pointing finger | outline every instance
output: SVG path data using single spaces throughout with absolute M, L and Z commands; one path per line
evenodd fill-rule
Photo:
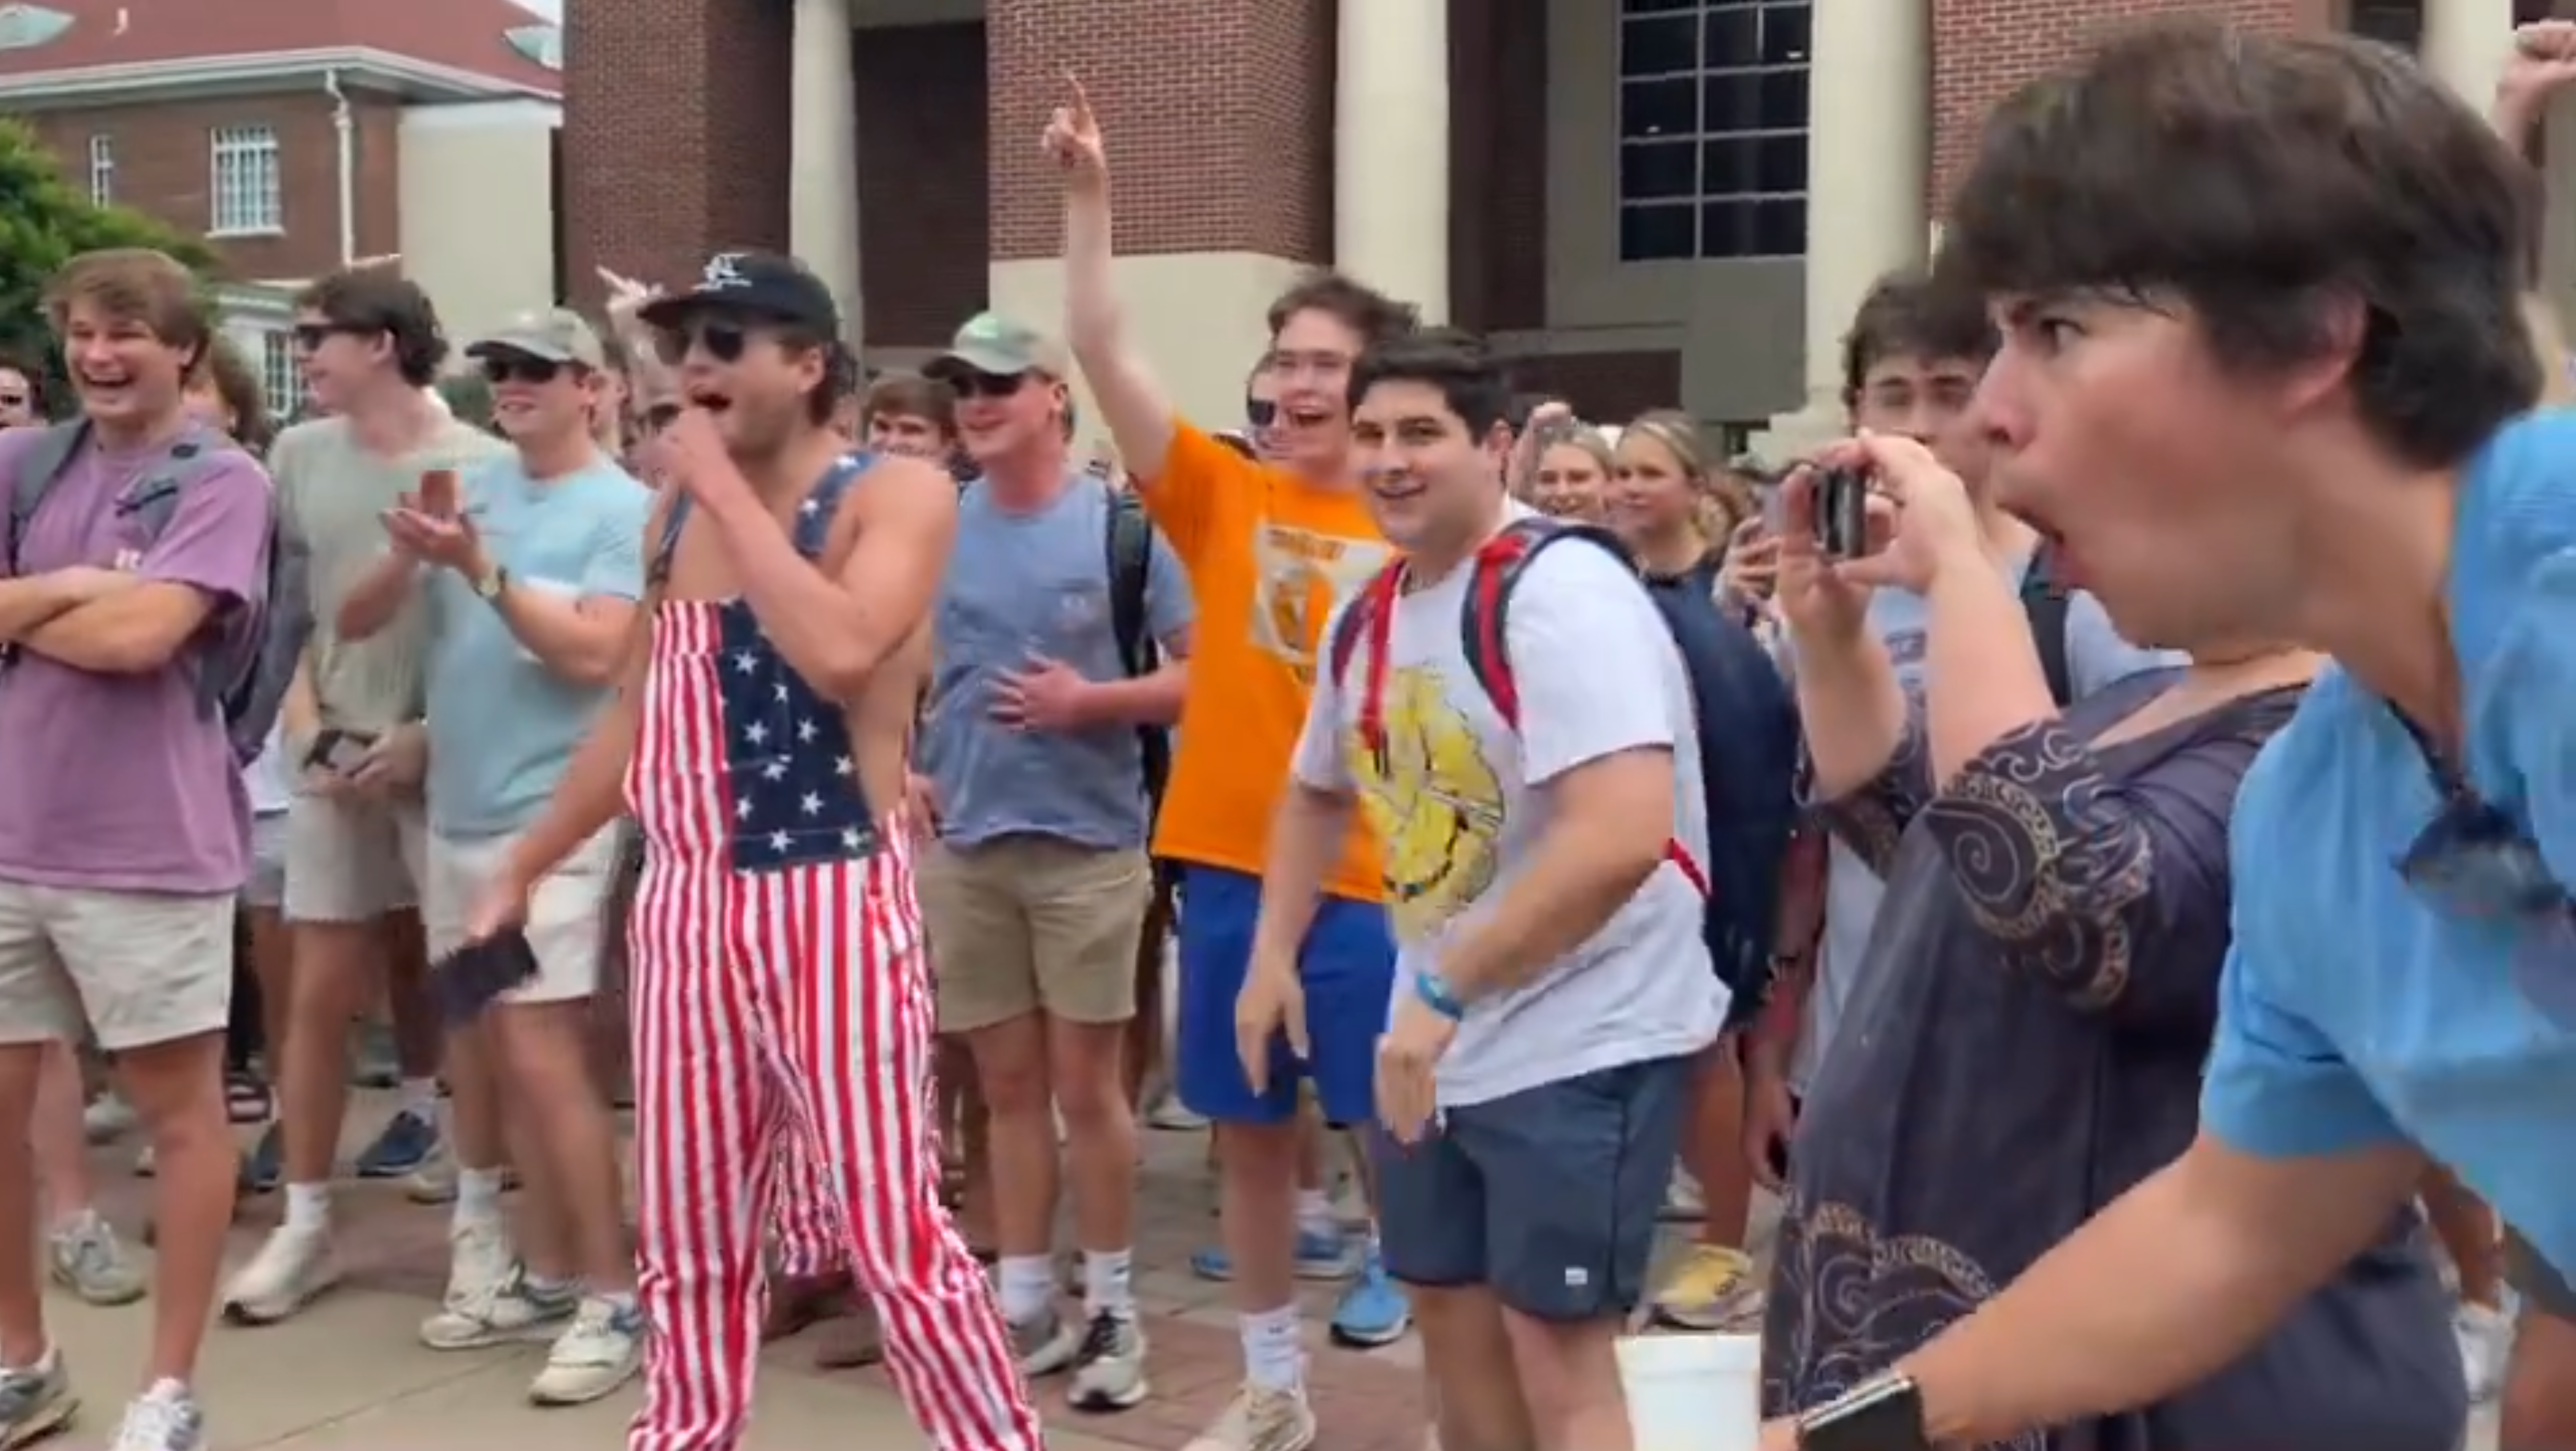
M 1075 119 L 1086 124 L 1092 120 L 1092 107 L 1085 88 L 1078 76 L 1068 67 L 1063 70 L 1063 76 L 1070 90 L 1073 101 L 1073 114 Z

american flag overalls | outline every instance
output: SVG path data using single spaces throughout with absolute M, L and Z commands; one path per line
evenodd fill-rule
M 746 1431 L 767 1297 L 762 1244 L 781 1196 L 801 1197 L 812 1185 L 782 1182 L 780 1146 L 791 1137 L 833 1198 L 827 1210 L 883 1320 L 890 1376 L 938 1451 L 1038 1451 L 1042 1437 L 984 1277 L 942 1208 L 928 1077 L 934 1017 L 907 831 L 880 823 L 864 796 L 840 706 L 819 696 L 771 646 L 744 600 L 658 604 L 626 789 L 646 850 L 629 931 L 640 1233 L 638 1293 L 651 1325 L 644 1403 L 630 1430 L 629 1451 L 734 1451 Z M 795 534 L 800 552 L 816 558 L 839 498 L 868 465 L 864 454 L 841 463 L 803 504 Z M 665 576 L 689 501 L 675 504 L 652 571 Z

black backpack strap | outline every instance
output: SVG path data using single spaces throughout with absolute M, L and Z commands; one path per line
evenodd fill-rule
M 1150 674 L 1156 667 L 1155 642 L 1150 638 L 1147 595 L 1151 563 L 1153 531 L 1140 500 L 1127 491 L 1110 489 L 1104 542 L 1111 618 L 1122 667 L 1131 678 Z
M 2069 594 L 2052 579 L 2047 550 L 2043 544 L 2028 561 L 2018 593 L 2054 702 L 2062 709 L 2074 701 L 2068 645 Z
M 1462 637 L 1464 656 L 1470 670 L 1508 727 L 1518 731 L 1519 695 L 1505 644 L 1510 598 L 1525 570 L 1540 553 L 1563 540 L 1580 539 L 1608 551 L 1633 573 L 1634 558 L 1615 534 L 1599 526 L 1566 524 L 1543 516 L 1525 516 L 1506 526 L 1476 552 L 1463 610 Z

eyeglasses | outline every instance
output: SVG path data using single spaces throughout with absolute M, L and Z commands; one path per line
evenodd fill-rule
M 944 372 L 942 378 L 960 399 L 999 399 L 1014 396 L 1022 389 L 1030 375 L 1026 373 L 996 374 L 961 369 Z
M 1257 431 L 1274 425 L 1280 406 L 1275 400 L 1251 398 L 1245 400 L 1245 414 L 1250 428 Z
M 512 355 L 496 354 L 480 359 L 482 373 L 488 384 L 499 385 L 520 382 L 535 385 L 551 383 L 562 373 L 564 365 L 554 360 L 527 355 Z
M 658 331 L 655 338 L 657 354 L 665 365 L 677 366 L 685 360 L 693 346 L 700 347 L 719 363 L 729 365 L 740 360 L 748 344 L 752 330 L 741 321 L 716 317 L 698 317 Z
M 2402 881 L 2447 914 L 2491 925 L 2511 935 L 2511 958 L 2516 986 L 2528 1001 L 2558 1023 L 2576 1027 L 2576 903 L 2549 867 L 2536 841 L 2508 812 L 2480 796 L 2461 770 L 2445 758 L 2410 720 L 2398 717 L 2427 764 L 2442 802 L 2435 815 L 2395 863 Z

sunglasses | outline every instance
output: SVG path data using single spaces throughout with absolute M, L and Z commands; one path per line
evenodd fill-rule
M 520 382 L 535 385 L 551 383 L 563 372 L 564 365 L 556 361 L 532 356 L 496 354 L 484 357 L 480 362 L 482 375 L 489 384 L 498 385 Z
M 721 364 L 732 365 L 742 357 L 754 330 L 739 320 L 703 316 L 657 331 L 655 338 L 657 355 L 666 366 L 679 366 L 695 345 Z
M 1275 400 L 1247 398 L 1245 402 L 1245 414 L 1250 428 L 1257 431 L 1271 427 L 1277 418 L 1279 406 Z
M 296 348 L 307 353 L 317 350 L 334 335 L 357 336 L 370 336 L 382 330 L 343 323 L 297 323 L 291 331 Z
M 2551 871 L 2536 841 L 2503 809 L 2480 796 L 2462 771 L 2433 747 L 2413 723 L 2399 717 L 2427 763 L 2442 801 L 2434 816 L 2398 859 L 2397 872 L 2407 886 L 2449 915 L 2495 924 L 2512 935 L 2511 957 L 2516 985 L 2527 1000 L 2561 1025 L 2576 1027 L 2576 903 Z
M 1022 389 L 1030 375 L 1026 373 L 994 374 L 971 370 L 955 370 L 944 373 L 943 378 L 960 399 L 1000 399 L 1014 396 Z

